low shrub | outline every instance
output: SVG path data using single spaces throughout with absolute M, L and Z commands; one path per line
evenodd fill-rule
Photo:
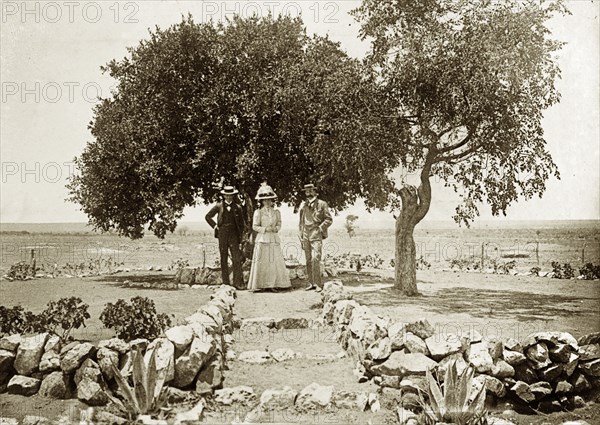
M 537 266 L 535 266 L 530 269 L 530 273 L 535 276 L 539 276 L 539 274 L 541 270 L 541 268 Z
M 39 314 L 24 310 L 23 306 L 16 306 L 9 308 L 0 305 L 0 332 L 4 335 L 16 334 L 17 333 L 23 334 L 43 332 L 47 332 L 52 333 L 60 337 L 62 341 L 68 341 L 71 337 L 71 332 L 75 329 L 85 326 L 85 320 L 90 318 L 88 311 L 88 305 L 83 303 L 81 299 L 76 297 L 62 298 L 57 301 L 50 301 L 47 305 L 46 309 Z
M 127 341 L 139 338 L 143 338 L 152 339 L 158 337 L 165 329 L 171 325 L 171 319 L 167 314 L 157 313 L 154 302 L 150 298 L 136 296 L 132 298 L 130 304 L 122 299 L 117 300 L 116 303 L 107 303 L 100 316 L 100 320 L 108 328 L 116 330 L 118 337 Z
M 599 265 L 595 265 L 592 263 L 587 263 L 579 269 L 580 275 L 584 278 L 582 279 L 589 280 L 600 279 L 600 263 Z

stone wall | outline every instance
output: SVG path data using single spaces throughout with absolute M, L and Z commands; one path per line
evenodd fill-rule
M 484 338 L 475 330 L 471 330 L 468 335 L 436 334 L 434 328 L 425 320 L 409 323 L 404 323 L 374 314 L 370 309 L 352 300 L 340 281 L 326 282 L 323 294 L 323 321 L 335 327 L 337 340 L 345 351 L 357 361 L 357 373 L 364 382 L 371 379 L 385 390 L 392 392 L 398 391 L 398 401 L 405 405 L 418 404 L 417 391 L 425 389 L 425 373 L 428 368 L 444 372 L 452 360 L 456 361 L 459 373 L 471 364 L 476 370 L 475 386 L 486 386 L 489 403 L 495 404 L 502 399 L 510 399 L 512 403 L 524 404 L 545 412 L 557 411 L 582 406 L 586 395 L 594 388 L 600 388 L 600 333 L 590 334 L 577 340 L 567 332 L 540 332 L 529 335 L 524 341 L 491 339 Z
M 144 359 L 147 365 L 153 351 L 157 351 L 156 360 L 158 373 L 164 375 L 166 386 L 182 390 L 192 390 L 202 394 L 211 393 L 222 386 L 226 354 L 233 341 L 233 311 L 236 295 L 235 288 L 228 286 L 219 286 L 213 294 L 210 301 L 184 320 L 185 324 L 172 327 L 165 331 L 164 336 L 153 340 L 139 339 L 127 342 L 118 338 L 100 341 L 97 345 L 86 342 L 74 342 L 63 345 L 58 337 L 46 333 L 29 336 L 13 335 L 0 339 L 0 390 L 28 396 L 38 393 L 42 396 L 59 399 L 76 398 L 90 405 L 102 405 L 108 402 L 110 393 L 116 392 L 117 388 L 110 364 L 118 365 L 122 375 L 131 376 L 133 350 L 139 347 L 144 354 Z

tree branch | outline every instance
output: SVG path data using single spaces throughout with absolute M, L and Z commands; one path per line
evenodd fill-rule
M 474 132 L 469 132 L 465 138 L 459 142 L 453 145 L 446 146 L 444 147 L 439 149 L 439 152 L 443 154 L 444 153 L 452 151 L 460 148 L 464 146 L 472 139 L 473 133 Z

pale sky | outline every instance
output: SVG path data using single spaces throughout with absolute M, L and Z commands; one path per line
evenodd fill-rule
M 0 188 L 0 222 L 86 222 L 87 218 L 76 205 L 67 202 L 66 178 L 73 169 L 72 160 L 92 138 L 87 128 L 97 95 L 107 96 L 113 81 L 100 73 L 99 67 L 114 58 L 119 59 L 126 55 L 126 46 L 135 46 L 147 34 L 147 28 L 158 25 L 163 29 L 181 20 L 181 15 L 191 12 L 197 22 L 222 19 L 236 12 L 246 16 L 255 13 L 265 16 L 271 11 L 296 15 L 301 11 L 309 33 L 328 34 L 352 56 L 361 57 L 369 47 L 358 40 L 358 26 L 347 13 L 358 5 L 357 1 L 298 1 L 214 2 L 189 1 L 91 2 L 30 2 L 2 1 L 1 40 L 0 158 L 2 165 Z M 555 19 L 550 26 L 556 38 L 567 42 L 560 55 L 562 78 L 558 83 L 562 101 L 545 113 L 544 126 L 549 149 L 560 170 L 562 180 L 549 180 L 543 198 L 515 204 L 508 211 L 508 220 L 600 219 L 599 46 L 598 1 L 567 1 L 573 15 Z M 458 196 L 434 182 L 432 206 L 426 220 L 451 220 Z M 361 215 L 361 227 L 387 227 L 393 224 L 391 215 L 387 212 L 367 215 L 360 203 L 341 213 Z M 184 221 L 202 221 L 208 206 L 186 209 Z M 296 222 L 290 209 L 283 207 L 283 221 Z M 489 208 L 483 205 L 481 219 L 491 220 Z M 335 228 L 344 220 L 338 219 Z

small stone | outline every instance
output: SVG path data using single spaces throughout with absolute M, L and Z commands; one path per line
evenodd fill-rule
M 76 372 L 74 378 L 75 385 L 78 386 L 82 379 L 89 379 L 99 384 L 103 385 L 103 380 L 101 371 L 99 365 L 91 359 L 89 358 L 84 361 L 80 367 Z
M 42 425 L 51 424 L 50 420 L 41 416 L 27 415 L 21 420 L 21 425 Z M 5 423 L 1 420 L 0 419 L 0 423 L 4 424 Z
M 561 395 L 566 394 L 570 394 L 573 390 L 573 385 L 572 385 L 568 382 L 564 380 L 561 380 L 556 383 L 555 389 L 555 393 Z
M 16 353 L 18 347 L 22 340 L 21 334 L 12 334 L 14 335 L 5 336 L 0 339 L 0 350 L 4 350 Z
M 474 366 L 477 372 L 482 373 L 486 373 L 491 371 L 493 366 L 493 359 L 489 353 L 488 345 L 484 340 L 483 342 L 477 343 L 471 345 L 470 350 L 468 357 L 468 361 Z
M 505 360 L 498 359 L 494 364 L 490 372 L 491 375 L 499 379 L 501 379 L 509 377 L 513 377 L 515 374 L 515 369 L 509 364 Z
M 552 392 L 552 387 L 549 382 L 540 381 L 530 385 L 530 390 L 534 395 L 537 401 L 551 394 Z
M 592 360 L 600 358 L 600 344 L 596 343 L 597 344 L 591 344 L 580 346 L 579 351 L 580 361 L 585 361 Z
M 450 334 L 437 334 L 430 337 L 425 340 L 426 345 L 431 356 L 434 360 L 439 361 L 448 356 L 462 351 L 462 344 L 461 339 L 458 335 Z
M 583 345 L 596 344 L 600 343 L 600 332 L 594 332 L 596 333 L 591 333 L 583 336 L 578 339 L 578 343 L 580 346 Z
M 14 368 L 18 374 L 27 376 L 38 370 L 39 363 L 44 352 L 44 347 L 49 335 L 48 333 L 42 333 L 28 337 L 23 337 L 17 349 L 16 357 L 14 363 Z
M 128 343 L 121 339 L 116 337 L 107 340 L 103 340 L 99 341 L 98 346 L 99 349 L 106 348 L 117 352 L 121 354 L 124 354 L 132 348 L 132 344 L 137 344 L 133 341 L 141 341 L 139 340 L 135 340 Z M 147 344 L 147 340 L 145 340 Z
M 528 403 L 535 400 L 534 394 L 532 393 L 528 384 L 522 381 L 518 381 L 510 390 L 514 391 L 519 398 Z
M 392 349 L 391 341 L 389 337 L 385 337 L 375 342 L 368 347 L 367 352 L 372 360 L 382 360 L 387 358 L 391 355 Z
M 331 403 L 334 386 L 323 386 L 316 383 L 312 383 L 303 389 L 298 396 L 296 400 L 296 405 L 301 408 L 310 409 L 327 406 Z
M 578 372 L 574 374 L 574 375 L 570 377 L 569 381 L 573 386 L 574 392 L 581 393 L 586 391 L 592 388 L 591 384 L 584 374 Z
M 409 420 L 414 419 L 416 420 L 418 417 L 415 413 L 410 410 L 404 408 L 399 406 L 397 409 L 398 418 L 401 425 L 406 425 Z
M 173 387 L 168 386 L 164 388 L 165 393 L 165 397 L 168 403 L 173 404 L 181 403 L 185 401 L 190 393 L 186 391 Z
M 61 345 L 61 341 L 59 337 L 56 335 L 50 335 L 44 347 L 44 353 L 53 352 L 60 354 Z
M 414 334 L 410 332 L 406 332 L 404 335 L 404 348 L 410 353 L 420 353 L 425 355 L 429 355 L 429 351 L 427 345 L 424 340 Z
M 44 397 L 56 399 L 67 399 L 70 397 L 69 380 L 68 376 L 65 376 L 62 371 L 57 371 L 51 373 L 42 380 L 39 390 L 39 395 Z
M 210 364 L 203 366 L 196 380 L 196 393 L 200 394 L 204 394 L 212 392 L 212 390 L 221 387 L 224 380 L 223 371 L 223 363 L 220 353 Z
M 77 398 L 81 401 L 91 406 L 99 406 L 107 404 L 109 400 L 108 396 L 98 383 L 91 380 L 91 379 L 86 378 L 79 382 L 77 389 Z
M 577 367 L 579 363 L 579 355 L 574 353 L 571 353 L 568 361 L 564 365 L 564 371 L 567 376 L 571 376 L 573 374 Z
M 555 381 L 561 374 L 563 370 L 563 364 L 554 364 L 544 369 L 538 370 L 537 373 L 539 378 L 544 381 L 551 382 Z
M 526 349 L 525 354 L 526 356 L 531 362 L 533 369 L 537 370 L 546 367 L 551 364 L 548 351 L 546 344 L 542 342 L 543 343 L 538 343 L 531 346 Z
M 39 372 L 46 373 L 60 369 L 60 356 L 57 352 L 53 351 L 46 351 L 42 356 L 39 365 Z
M 119 364 L 119 353 L 108 348 L 105 347 L 98 349 L 96 356 L 98 360 L 98 364 L 103 375 L 107 380 L 111 380 L 114 376 L 112 365 L 118 368 Z
M 584 400 L 581 396 L 577 395 L 573 397 L 572 404 L 573 404 L 575 408 L 582 408 L 586 406 L 586 404 Z
M 61 364 L 60 365 L 62 370 L 67 373 L 71 373 L 80 367 L 84 360 L 92 356 L 96 352 L 96 347 L 91 344 L 86 342 L 87 343 L 79 343 L 74 346 L 65 353 L 61 360 Z
M 529 384 L 539 381 L 537 375 L 533 369 L 529 367 L 528 363 L 522 363 L 514 366 L 515 372 L 514 378 L 519 381 L 523 381 Z
M 295 358 L 296 357 L 296 353 L 295 353 L 290 349 L 285 348 L 281 348 L 271 352 L 270 355 L 275 361 L 280 362 L 290 360 Z
M 507 350 L 511 351 L 515 351 L 521 353 L 523 353 L 523 349 L 522 345 L 515 339 L 513 338 L 509 338 L 504 342 L 504 346 Z
M 520 352 L 516 351 L 508 350 L 504 350 L 503 353 L 503 358 L 509 365 L 514 366 L 524 363 L 526 359 L 525 355 Z
M 38 379 L 21 375 L 14 375 L 10 380 L 7 386 L 7 389 L 10 394 L 16 394 L 25 396 L 29 396 L 33 395 L 37 393 L 41 383 L 42 382 Z
M 247 386 L 240 386 L 236 387 L 233 387 L 216 390 L 214 394 L 216 402 L 220 404 L 227 405 L 231 405 L 234 403 L 240 403 L 246 405 L 253 402 L 256 398 L 256 396 L 252 388 Z
M 408 375 L 425 375 L 426 369 L 431 369 L 437 366 L 437 362 L 420 353 L 405 353 L 398 351 L 394 351 L 387 360 L 380 365 L 374 366 L 372 369 L 373 372 L 378 374 L 403 376 Z
M 495 395 L 496 397 L 501 398 L 506 395 L 506 390 L 504 384 L 498 379 L 494 377 L 486 375 L 478 375 L 475 379 L 480 381 L 486 387 L 486 391 Z
M 554 362 L 566 363 L 565 362 L 569 361 L 569 357 L 573 350 L 570 345 L 566 344 L 557 344 L 556 346 L 549 348 L 549 358 Z
M 292 409 L 294 405 L 294 402 L 298 394 L 297 391 L 288 386 L 281 388 L 273 388 L 265 390 L 260 397 L 260 402 L 263 407 L 269 410 L 283 410 Z
M 434 335 L 435 330 L 431 324 L 426 320 L 421 320 L 406 324 L 404 328 L 406 332 L 411 332 L 420 338 L 424 340 Z
M 246 351 L 239 354 L 238 360 L 248 363 L 260 364 L 268 362 L 272 359 L 270 355 L 267 351 L 251 350 L 253 351 Z
M 333 394 L 332 403 L 337 408 L 352 409 L 361 408 L 362 406 L 362 412 L 368 404 L 368 394 L 365 392 L 340 391 Z M 359 403 L 361 405 L 359 408 Z
M 164 332 L 167 339 L 173 343 L 175 347 L 178 352 L 183 352 L 191 343 L 194 336 L 193 329 L 189 326 L 182 325 L 173 327 Z

